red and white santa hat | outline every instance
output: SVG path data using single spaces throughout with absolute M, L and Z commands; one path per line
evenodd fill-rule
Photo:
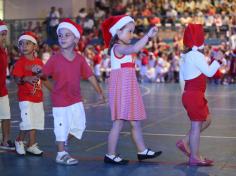
M 83 30 L 81 26 L 70 19 L 68 18 L 64 19 L 58 26 L 57 29 L 56 33 L 57 32 L 58 35 L 60 29 L 63 28 L 69 29 L 76 37 L 76 38 L 80 38 L 81 34 L 82 36 Z
M 35 44 L 37 44 L 37 40 L 38 40 L 37 36 L 34 32 L 28 31 L 26 32 L 25 32 L 22 34 L 21 35 L 18 40 L 18 44 L 21 40 L 27 40 L 33 42 Z
M 7 26 L 5 22 L 0 20 L 0 32 L 6 30 L 7 31 L 8 30 Z
M 193 49 L 191 50 L 195 50 L 195 51 L 199 49 L 203 49 L 204 47 L 204 33 L 202 24 L 194 24 L 190 23 L 185 29 L 184 33 L 183 42 L 186 47 L 191 48 Z
M 102 24 L 102 29 L 103 37 L 106 47 L 108 47 L 110 42 L 111 38 L 114 37 L 117 32 L 117 30 L 121 29 L 123 27 L 127 24 L 131 22 L 134 22 L 134 19 L 131 17 L 127 15 L 119 15 L 117 16 L 112 16 L 105 20 Z

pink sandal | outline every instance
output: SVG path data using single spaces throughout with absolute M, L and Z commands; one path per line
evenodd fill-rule
M 213 162 L 210 160 L 202 159 L 204 160 L 200 159 L 189 158 L 189 165 L 192 166 L 213 166 Z

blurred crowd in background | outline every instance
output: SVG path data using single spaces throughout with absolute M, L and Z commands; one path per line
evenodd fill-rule
M 78 16 L 73 19 L 83 27 L 84 31 L 76 50 L 84 56 L 89 64 L 93 69 L 96 76 L 99 81 L 105 81 L 109 76 L 109 64 L 110 60 L 106 48 L 104 48 L 100 26 L 102 21 L 107 17 L 111 15 L 127 14 L 131 16 L 135 19 L 136 25 L 135 35 L 133 41 L 134 42 L 144 35 L 147 30 L 153 25 L 159 26 L 159 33 L 155 40 L 149 42 L 145 49 L 139 53 L 132 56 L 136 59 L 136 69 L 139 82 L 162 83 L 178 82 L 179 62 L 183 48 L 182 40 L 182 36 L 185 25 L 191 22 L 202 23 L 204 26 L 206 37 L 205 52 L 207 61 L 211 62 L 214 52 L 221 50 L 225 56 L 223 60 L 224 66 L 209 81 L 215 84 L 219 84 L 228 85 L 236 82 L 236 1 L 234 0 L 131 0 L 123 1 L 95 0 L 95 9 L 87 9 L 83 8 L 78 10 Z M 17 44 L 17 36 L 24 31 L 33 31 L 38 35 L 39 43 L 38 56 L 46 63 L 49 58 L 59 49 L 57 41 L 56 29 L 60 21 L 66 17 L 63 12 L 63 8 L 57 7 L 50 7 L 47 18 L 43 19 L 23 20 L 13 22 L 9 21 L 11 36 L 8 51 L 10 56 L 9 69 L 9 74 L 19 55 Z

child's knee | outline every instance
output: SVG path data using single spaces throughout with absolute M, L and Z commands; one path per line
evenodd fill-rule
M 113 128 L 115 128 L 119 130 L 120 132 L 122 130 L 124 123 L 122 120 L 115 120 L 117 121 L 113 122 Z

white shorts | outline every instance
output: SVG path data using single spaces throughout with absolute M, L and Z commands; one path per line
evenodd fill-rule
M 56 141 L 66 141 L 68 137 L 69 133 L 70 134 L 74 136 L 79 139 L 83 138 L 82 137 L 82 135 L 86 127 L 86 120 L 84 108 L 82 101 L 78 103 L 65 107 L 53 107 L 54 126 L 54 132 L 56 139 Z
M 9 99 L 7 94 L 6 96 L 0 97 L 0 120 L 9 119 L 10 119 L 10 112 Z
M 21 113 L 21 120 L 22 120 L 20 124 L 20 130 L 30 130 L 34 129 L 39 130 L 44 130 L 44 111 L 43 104 L 42 102 L 38 103 L 31 102 L 27 101 L 23 101 L 19 102 L 19 105 Z

